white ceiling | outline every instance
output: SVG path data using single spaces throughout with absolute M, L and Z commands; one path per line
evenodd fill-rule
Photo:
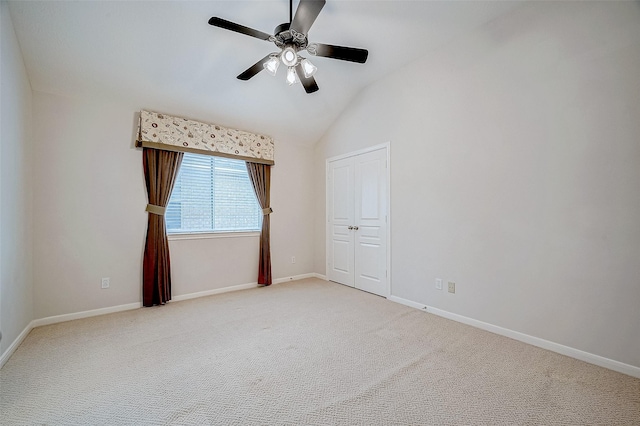
M 271 43 L 208 25 L 208 18 L 216 16 L 269 33 L 290 17 L 288 0 L 220 1 L 86 1 L 16 1 L 9 4 L 13 22 L 33 89 L 67 96 L 111 100 L 126 100 L 140 107 L 266 134 L 275 138 L 307 144 L 317 141 L 345 107 L 364 87 L 406 64 L 518 6 L 517 2 L 497 1 L 328 1 L 309 33 L 310 41 L 369 49 L 369 58 L 366 65 L 323 58 L 311 58 L 318 68 L 316 78 L 320 91 L 306 95 L 301 85 L 287 86 L 283 68 L 275 78 L 263 71 L 247 82 L 238 80 L 236 76 L 277 47 Z

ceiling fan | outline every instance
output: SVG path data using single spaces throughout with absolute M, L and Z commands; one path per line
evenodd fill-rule
M 307 93 L 313 93 L 319 89 L 313 76 L 317 68 L 307 59 L 299 55 L 299 52 L 306 50 L 310 55 L 330 58 L 360 63 L 365 63 L 368 56 L 368 51 L 364 49 L 316 43 L 309 43 L 307 36 L 309 30 L 325 4 L 326 0 L 300 0 L 297 10 L 293 19 L 293 0 L 290 0 L 290 11 L 289 22 L 281 24 L 275 28 L 273 35 L 225 20 L 218 17 L 213 17 L 208 21 L 210 25 L 233 31 L 267 41 L 272 42 L 279 48 L 280 52 L 271 53 L 236 77 L 241 80 L 248 80 L 264 69 L 271 74 L 275 76 L 280 63 L 287 67 L 287 81 L 290 86 L 299 80 Z

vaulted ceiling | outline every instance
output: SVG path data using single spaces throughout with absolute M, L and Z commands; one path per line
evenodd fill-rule
M 10 11 L 33 90 L 68 96 L 108 101 L 125 101 L 138 107 L 194 118 L 264 134 L 302 144 L 313 144 L 364 87 L 408 63 L 446 45 L 452 40 L 517 7 L 519 2 L 495 1 L 328 1 L 309 33 L 310 41 L 369 49 L 369 58 L 366 65 L 318 57 L 312 59 L 318 69 L 315 78 L 321 90 L 307 95 L 300 85 L 286 86 L 284 69 L 280 69 L 275 78 L 263 71 L 249 81 L 237 80 L 236 76 L 276 48 L 272 43 L 207 25 L 208 18 L 215 16 L 269 33 L 278 25 L 289 20 L 289 4 L 288 0 L 220 1 L 22 1 L 10 2 Z M 420 81 L 407 81 L 409 86 Z

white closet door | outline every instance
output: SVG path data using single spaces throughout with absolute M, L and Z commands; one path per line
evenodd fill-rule
M 355 241 L 355 287 L 362 290 L 387 297 L 387 245 L 386 214 L 387 210 L 386 165 L 387 158 L 385 149 L 354 156 L 355 187 L 354 194 L 356 227 L 354 231 Z
M 388 196 L 387 148 L 372 151 L 327 162 L 327 279 L 386 297 L 389 295 L 387 255 Z
M 354 222 L 353 187 L 353 162 L 351 158 L 347 158 L 329 163 L 328 172 L 327 199 L 328 221 L 328 242 L 329 246 L 327 252 L 328 256 L 327 279 L 353 287 L 354 283 L 354 237 L 351 226 Z

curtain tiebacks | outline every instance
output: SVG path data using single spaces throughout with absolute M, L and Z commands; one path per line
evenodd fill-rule
M 147 204 L 146 210 L 147 212 L 161 216 L 165 216 L 166 207 L 151 204 Z
M 262 210 L 263 215 L 268 215 L 273 212 L 272 208 L 269 207 Z

